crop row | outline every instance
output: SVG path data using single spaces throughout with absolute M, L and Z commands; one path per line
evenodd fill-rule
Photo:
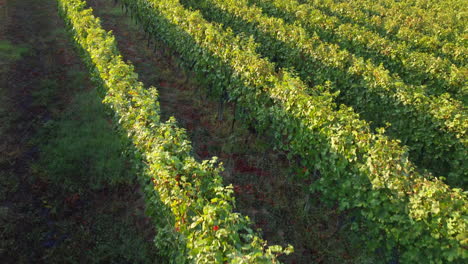
M 425 95 L 425 87 L 408 85 L 396 76 L 392 75 L 381 66 L 376 66 L 369 61 L 355 56 L 347 51 L 309 35 L 301 26 L 287 24 L 280 18 L 265 16 L 260 8 L 248 5 L 246 0 L 201 0 L 197 1 L 183 0 L 186 5 L 200 9 L 205 17 L 230 27 L 238 34 L 251 35 L 261 44 L 256 50 L 285 68 L 294 67 L 301 78 L 309 84 L 323 85 L 330 81 L 329 87 L 336 92 L 340 92 L 337 100 L 353 107 L 362 117 L 373 122 L 374 127 L 385 126 L 388 121 L 391 125 L 387 130 L 387 134 L 400 140 L 411 148 L 410 159 L 417 163 L 420 167 L 429 169 L 437 175 L 446 175 L 449 183 L 458 186 L 466 186 L 468 179 L 467 147 L 468 115 L 462 103 L 445 94 L 440 96 Z
M 182 57 L 182 64 L 195 72 L 200 82 L 206 83 L 213 93 L 220 95 L 227 91 L 232 100 L 246 109 L 244 118 L 255 126 L 259 132 L 264 132 L 273 137 L 276 147 L 288 152 L 290 157 L 298 156 L 309 172 L 318 171 L 309 190 L 321 192 L 323 200 L 338 201 L 340 209 L 358 208 L 360 213 L 358 217 L 362 226 L 361 230 L 370 250 L 377 248 L 401 253 L 401 261 L 410 262 L 432 261 L 440 264 L 446 260 L 459 260 L 467 257 L 465 235 L 466 230 L 467 196 L 459 189 L 452 189 L 437 179 L 428 180 L 429 176 L 420 175 L 407 159 L 408 153 L 398 142 L 387 138 L 381 128 L 377 134 L 372 134 L 368 123 L 364 121 L 349 107 L 337 106 L 334 102 L 335 96 L 322 86 L 307 88 L 306 84 L 284 69 L 275 70 L 275 65 L 256 53 L 257 46 L 252 38 L 248 39 L 238 36 L 219 25 L 207 22 L 200 13 L 188 10 L 176 0 L 121 0 L 125 7 L 131 10 L 136 21 L 153 37 L 163 41 Z
M 145 193 L 147 210 L 156 226 L 156 234 L 155 243 L 160 253 L 168 263 L 278 263 L 275 256 L 284 252 L 280 246 L 272 246 L 265 250 L 265 242 L 249 228 L 250 220 L 237 213 L 233 213 L 234 203 L 232 187 L 222 187 L 221 169 L 215 158 L 198 163 L 191 155 L 191 147 L 184 130 L 178 127 L 173 117 L 164 123 L 160 118 L 160 110 L 158 100 L 158 93 L 155 88 L 145 89 L 138 80 L 132 65 L 124 62 L 117 49 L 116 42 L 112 34 L 102 29 L 99 20 L 92 15 L 92 10 L 85 7 L 86 3 L 81 0 L 58 0 L 59 9 L 78 48 L 94 80 L 105 94 L 103 102 L 113 110 L 120 129 L 129 139 L 133 146 L 131 149 L 137 166 L 141 172 L 139 177 Z
M 458 0 L 450 4 L 443 5 L 443 10 L 454 10 L 454 13 L 445 14 L 441 12 L 441 8 L 435 8 L 435 12 L 430 12 L 430 8 L 421 8 L 418 12 L 413 9 L 410 14 L 402 15 L 408 9 L 405 5 L 405 1 L 389 1 L 377 11 L 373 9 L 380 4 L 374 1 L 359 1 L 351 2 L 347 1 L 321 0 L 309 0 L 301 2 L 307 2 L 321 9 L 331 15 L 335 15 L 344 21 L 352 23 L 356 23 L 397 41 L 404 41 L 414 48 L 417 48 L 423 51 L 434 53 L 449 59 L 454 63 L 460 66 L 468 64 L 468 49 L 463 39 L 465 34 L 466 27 L 464 15 L 460 10 L 466 9 L 466 1 Z M 419 30 L 425 28 L 434 28 L 434 34 L 425 34 Z M 431 20 L 440 17 L 438 21 Z M 423 23 L 422 27 L 417 25 Z
M 443 41 L 449 41 L 464 31 L 463 26 L 463 22 L 457 14 L 462 7 L 467 4 L 459 0 L 443 0 L 439 1 L 427 0 L 408 0 L 404 1 L 384 0 L 378 2 L 367 0 L 352 0 L 347 2 L 354 8 L 372 15 L 377 15 L 386 20 L 392 21 L 411 28 L 427 35 L 434 35 L 441 34 L 440 37 L 444 37 Z M 440 28 L 450 30 L 447 32 L 439 32 Z M 395 16 L 392 18 L 386 17 L 389 15 Z M 319 0 L 318 2 L 327 2 L 327 0 L 323 1 Z M 338 3 L 338 1 L 333 2 Z
M 455 42 L 465 31 L 463 19 L 464 14 L 460 14 L 461 10 L 466 9 L 467 3 L 461 0 L 443 0 L 439 1 L 427 0 L 413 0 L 401 1 L 385 0 L 377 2 L 366 0 L 356 0 L 352 1 L 346 1 L 354 8 L 366 12 L 367 14 L 379 16 L 385 21 L 390 22 L 388 28 L 396 28 L 404 26 L 428 36 L 434 35 L 440 40 L 444 42 Z
M 308 4 L 302 4 L 295 0 L 250 0 L 249 2 L 262 8 L 263 12 L 283 19 L 289 23 L 295 23 L 307 30 L 310 34 L 317 33 L 320 38 L 325 41 L 338 44 L 342 49 L 346 49 L 359 56 L 369 59 L 375 64 L 383 64 L 388 71 L 397 73 L 406 83 L 411 84 L 428 86 L 428 94 L 434 94 L 450 93 L 456 98 L 462 100 L 468 100 L 468 89 L 466 79 L 468 72 L 467 67 L 458 67 L 449 60 L 434 56 L 433 54 L 413 51 L 405 42 L 391 40 L 358 25 L 349 23 L 344 23 L 335 17 L 327 15 L 320 10 Z

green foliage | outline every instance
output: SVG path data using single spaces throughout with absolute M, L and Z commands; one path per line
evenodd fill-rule
M 315 8 L 312 4 L 302 4 L 298 1 L 276 0 L 261 1 L 257 0 L 248 0 L 262 8 L 263 12 L 279 17 L 290 23 L 303 27 L 312 35 L 316 33 L 322 40 L 339 45 L 342 49 L 346 49 L 355 54 L 370 60 L 377 65 L 382 64 L 391 72 L 397 73 L 406 83 L 427 86 L 426 93 L 439 95 L 448 92 L 457 99 L 466 101 L 468 94 L 466 83 L 466 73 L 467 69 L 465 65 L 459 67 L 453 64 L 450 60 L 438 57 L 431 53 L 413 51 L 407 42 L 394 41 L 358 25 L 350 23 L 344 23 L 336 17 L 327 15 L 319 9 Z
M 468 49 L 466 45 L 466 37 L 465 32 L 467 24 L 466 13 L 461 11 L 468 8 L 466 1 L 460 0 L 453 0 L 433 1 L 429 0 L 417 1 L 397 1 L 389 0 L 379 1 L 363 0 L 345 1 L 323 0 L 304 0 L 300 2 L 306 2 L 320 9 L 328 14 L 338 17 L 341 21 L 358 24 L 388 38 L 398 41 L 404 41 L 409 47 L 425 52 L 434 53 L 441 57 L 449 59 L 455 64 L 465 67 L 465 72 L 468 59 Z
M 323 85 L 331 80 L 333 91 L 340 92 L 337 100 L 355 108 L 358 113 L 367 120 L 372 121 L 374 127 L 385 126 L 388 121 L 391 125 L 386 129 L 389 136 L 400 140 L 410 147 L 410 158 L 423 168 L 427 168 L 439 176 L 446 176 L 449 184 L 465 187 L 468 180 L 467 146 L 468 116 L 463 103 L 452 98 L 447 94 L 431 95 L 429 87 L 407 85 L 397 76 L 391 74 L 385 67 L 376 65 L 332 44 L 326 43 L 316 36 L 308 33 L 302 26 L 288 24 L 278 18 L 264 15 L 260 8 L 248 5 L 246 0 L 237 1 L 231 0 L 215 0 L 193 1 L 183 1 L 191 6 L 204 10 L 203 14 L 221 24 L 232 27 L 236 32 L 255 36 L 255 40 L 263 44 L 256 49 L 282 67 L 295 67 L 303 80 L 310 84 Z M 275 3 L 286 3 L 293 10 L 300 10 L 308 24 L 316 24 L 319 17 L 305 5 L 299 6 L 297 2 L 286 0 L 276 0 Z M 414 55 L 419 59 L 413 64 L 426 70 L 439 66 L 437 59 L 429 64 L 418 61 L 424 59 L 419 55 Z M 458 77 L 449 79 L 458 79 L 455 90 L 461 91 L 460 85 L 465 83 L 465 76 L 456 70 Z M 346 32 L 347 36 L 365 36 L 355 32 Z M 403 54 L 402 57 L 413 63 L 414 59 Z M 446 90 L 443 86 L 437 89 Z
M 271 133 L 276 139 L 276 146 L 302 158 L 302 162 L 310 171 L 319 170 L 321 176 L 311 185 L 311 190 L 320 191 L 325 200 L 338 201 L 341 209 L 359 208 L 362 216 L 360 232 L 364 232 L 371 248 L 381 246 L 400 251 L 402 261 L 410 263 L 432 262 L 441 263 L 447 260 L 460 260 L 466 258 L 466 242 L 462 235 L 466 233 L 467 197 L 460 189 L 451 189 L 438 179 L 426 180 L 432 176 L 419 174 L 412 163 L 408 161 L 408 151 L 396 141 L 388 139 L 381 130 L 376 134 L 371 133 L 370 126 L 349 108 L 333 103 L 335 96 L 326 85 L 307 88 L 305 84 L 286 70 L 275 71 L 275 65 L 256 53 L 257 46 L 252 39 L 235 36 L 230 30 L 224 31 L 220 25 L 208 23 L 199 13 L 187 10 L 176 0 L 123 0 L 124 6 L 132 11 L 137 20 L 149 34 L 164 41 L 185 60 L 184 65 L 191 66 L 201 81 L 205 81 L 216 95 L 228 90 L 232 99 L 248 110 L 246 118 L 254 124 L 259 131 Z M 445 204 L 438 210 L 434 210 L 429 214 L 417 214 L 436 204 Z
M 191 147 L 184 130 L 179 128 L 173 118 L 165 122 L 161 122 L 159 114 L 158 94 L 155 88 L 145 89 L 138 80 L 132 66 L 124 62 L 116 47 L 116 43 L 112 34 L 103 30 L 98 19 L 92 15 L 92 9 L 85 9 L 85 2 L 80 0 L 59 0 L 59 9 L 94 79 L 104 93 L 104 103 L 113 110 L 120 129 L 132 143 L 131 153 L 137 169 L 141 172 L 139 176 L 147 201 L 147 214 L 153 219 L 157 231 L 155 242 L 161 254 L 171 263 L 195 262 L 200 263 L 277 263 L 275 255 L 290 252 L 290 247 L 286 250 L 276 247 L 266 249 L 264 241 L 250 228 L 250 220 L 237 213 L 233 213 L 234 203 L 232 187 L 223 187 L 221 178 L 219 174 L 222 169 L 215 158 L 199 163 L 191 155 Z

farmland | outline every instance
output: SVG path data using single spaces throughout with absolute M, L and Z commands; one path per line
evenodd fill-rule
M 86 263 L 463 263 L 468 258 L 467 229 L 468 128 L 467 111 L 467 1 L 455 0 L 368 1 L 308 0 L 5 0 L 0 2 L 1 115 L 0 176 L 2 180 L 0 217 L 3 237 L 0 247 L 1 258 L 9 262 Z

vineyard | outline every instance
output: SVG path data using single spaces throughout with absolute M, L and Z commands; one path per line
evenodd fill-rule
M 0 215 L 1 227 L 0 258 L 9 263 L 331 263 L 465 263 L 468 258 L 468 149 L 468 82 L 467 1 L 458 0 L 381 0 L 46 0 L 0 0 L 0 85 L 0 136 L 6 140 L 0 146 Z

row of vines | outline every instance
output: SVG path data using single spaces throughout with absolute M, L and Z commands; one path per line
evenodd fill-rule
M 210 88 L 210 96 L 231 100 L 242 109 L 242 118 L 273 139 L 275 147 L 287 153 L 288 158 L 306 168 L 303 177 L 311 178 L 310 193 L 318 193 L 330 204 L 337 203 L 340 210 L 350 210 L 355 213 L 353 229 L 360 232 L 369 251 L 385 249 L 388 260 L 396 251 L 404 263 L 459 261 L 468 257 L 466 232 L 467 198 L 462 189 L 452 188 L 423 168 L 427 168 L 436 175 L 447 176 L 447 182 L 453 186 L 466 186 L 467 164 L 466 79 L 466 67 L 453 61 L 459 57 L 439 56 L 427 50 L 416 51 L 409 45 L 357 24 L 342 21 L 329 12 L 335 1 L 255 0 L 120 0 L 136 22 L 153 38 L 163 42 L 180 55 L 182 66 L 194 72 L 198 81 Z M 184 130 L 179 128 L 173 119 L 162 123 L 159 114 L 158 95 L 155 88 L 146 89 L 139 83 L 131 65 L 123 62 L 112 35 L 104 31 L 83 0 L 58 0 L 61 12 L 94 80 L 102 88 L 105 103 L 114 111 L 120 129 L 131 141 L 131 152 L 141 172 L 140 179 L 146 193 L 148 212 L 157 226 L 156 246 L 174 263 L 277 263 L 276 256 L 288 253 L 293 249 L 276 246 L 266 247 L 266 243 L 249 226 L 251 221 L 237 213 L 233 213 L 234 203 L 231 187 L 222 187 L 221 168 L 215 158 L 198 163 L 191 155 L 191 147 Z
M 278 18 L 264 16 L 261 9 L 248 6 L 246 1 L 208 0 L 204 1 L 182 1 L 188 5 L 200 8 L 205 16 L 219 23 L 229 26 L 239 33 L 252 34 L 261 45 L 257 50 L 281 66 L 295 68 L 301 78 L 309 84 L 322 85 L 328 82 L 333 91 L 341 91 L 338 100 L 354 107 L 360 115 L 377 127 L 390 123 L 387 134 L 399 139 L 411 149 L 410 158 L 422 167 L 428 168 L 437 175 L 447 175 L 448 183 L 460 186 L 466 185 L 468 170 L 466 160 L 468 143 L 467 138 L 468 123 L 463 121 L 468 117 L 463 104 L 447 95 L 439 96 L 425 95 L 425 87 L 407 85 L 396 76 L 392 76 L 385 68 L 377 66 L 354 56 L 348 52 L 311 36 L 301 27 L 287 24 Z M 287 0 L 289 4 L 295 3 Z
M 355 23 L 360 25 L 390 39 L 397 41 L 403 41 L 412 48 L 420 51 L 433 53 L 450 60 L 455 64 L 465 66 L 468 59 L 468 49 L 466 45 L 466 12 L 459 12 L 468 8 L 466 1 L 460 0 L 451 0 L 435 1 L 429 0 L 407 1 L 396 1 L 392 0 L 378 1 L 361 0 L 347 1 L 323 0 L 300 0 L 304 3 L 309 3 L 323 11 L 338 18 L 344 22 Z
M 376 64 L 382 64 L 391 72 L 395 72 L 407 83 L 417 85 L 424 85 L 428 87 L 427 94 L 440 94 L 448 92 L 460 99 L 465 99 L 467 91 L 462 89 L 466 83 L 466 67 L 458 66 L 447 59 L 438 57 L 432 53 L 414 51 L 406 42 L 396 41 L 383 37 L 377 33 L 355 24 L 343 22 L 338 18 L 327 14 L 310 4 L 302 4 L 295 0 L 290 1 L 280 0 L 250 0 L 249 3 L 257 5 L 268 14 L 279 17 L 290 23 L 295 23 L 303 27 L 310 33 L 316 32 L 320 38 L 328 42 L 335 43 L 359 56 L 369 59 Z
M 61 13 L 81 55 L 88 67 L 93 79 L 100 88 L 104 96 L 104 103 L 114 111 L 118 127 L 129 139 L 132 144 L 131 153 L 134 157 L 135 165 L 139 168 L 141 185 L 144 190 L 147 203 L 147 214 L 152 217 L 157 231 L 155 242 L 160 254 L 171 263 L 276 263 L 276 255 L 291 252 L 291 247 L 284 250 L 279 246 L 265 247 L 265 243 L 250 227 L 250 220 L 237 213 L 233 213 L 234 204 L 232 187 L 223 187 L 219 174 L 222 169 L 215 158 L 198 163 L 191 155 L 191 145 L 184 130 L 178 127 L 173 118 L 164 123 L 160 120 L 157 90 L 153 87 L 146 89 L 138 81 L 132 65 L 124 62 L 118 50 L 113 35 L 101 28 L 99 20 L 92 15 L 92 10 L 85 7 L 85 2 L 81 0 L 58 0 Z
M 288 152 L 291 158 L 300 157 L 302 165 L 311 171 L 320 170 L 320 176 L 310 187 L 311 192 L 321 192 L 324 198 L 339 202 L 341 209 L 359 208 L 361 228 L 369 238 L 369 249 L 384 245 L 388 248 L 400 250 L 404 261 L 452 259 L 467 257 L 463 248 L 466 223 L 462 218 L 466 213 L 466 197 L 460 189 L 451 189 L 438 179 L 428 180 L 432 176 L 420 174 L 408 159 L 408 152 L 399 142 L 386 137 L 380 128 L 377 133 L 372 133 L 369 124 L 361 119 L 351 108 L 334 104 L 336 93 L 331 92 L 327 84 L 309 87 L 288 70 L 280 69 L 256 52 L 259 46 L 252 38 L 240 36 L 218 24 L 208 22 L 199 12 L 190 11 L 177 1 L 170 0 L 160 1 L 147 0 L 133 1 L 123 0 L 124 6 L 130 10 L 134 18 L 151 36 L 165 42 L 184 59 L 183 65 L 198 73 L 200 81 L 209 85 L 213 94 L 222 95 L 227 91 L 231 99 L 246 109 L 244 118 L 251 121 L 259 131 L 271 134 L 276 140 L 276 147 Z

